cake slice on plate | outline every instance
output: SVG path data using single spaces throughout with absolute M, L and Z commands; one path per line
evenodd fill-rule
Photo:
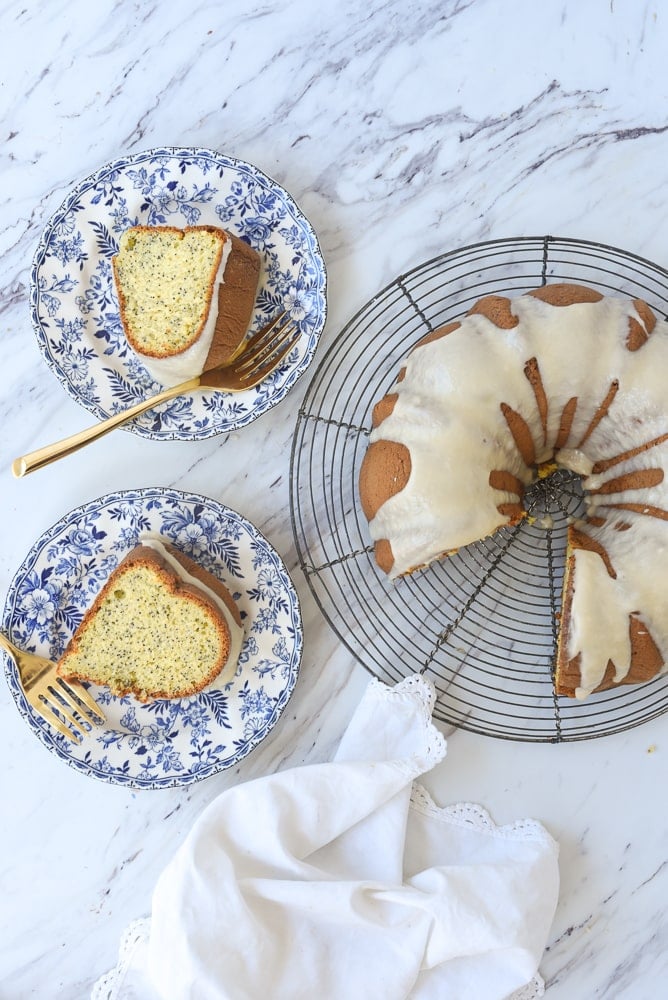
M 188 557 L 163 541 L 151 537 L 145 539 L 124 558 L 109 578 L 74 634 L 58 664 L 58 673 L 66 679 L 85 681 L 107 686 L 117 695 L 133 694 L 139 701 L 185 697 L 196 693 L 217 679 L 220 685 L 234 677 L 243 637 L 240 614 L 235 602 L 223 583 Z
M 230 360 L 242 346 L 252 318 L 260 272 L 260 256 L 241 239 L 215 226 L 193 226 L 180 229 L 170 226 L 136 226 L 127 230 L 121 237 L 118 254 L 111 260 L 121 320 L 127 341 L 156 380 L 167 386 L 175 385 L 209 368 Z

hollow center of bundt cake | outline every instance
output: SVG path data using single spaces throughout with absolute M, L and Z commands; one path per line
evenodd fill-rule
M 527 516 L 538 521 L 558 521 L 562 519 L 579 518 L 585 514 L 585 500 L 581 475 L 566 469 L 548 465 L 538 470 L 537 478 L 525 488 L 522 503 Z

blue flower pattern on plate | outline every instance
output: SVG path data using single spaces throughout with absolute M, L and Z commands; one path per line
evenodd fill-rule
M 168 147 L 129 155 L 103 167 L 76 186 L 46 226 L 34 258 L 31 279 L 32 322 L 43 358 L 73 398 L 98 418 L 115 413 L 152 394 L 160 388 L 127 345 L 121 325 L 110 260 L 125 229 L 136 224 L 184 226 L 202 224 L 221 225 L 260 251 L 263 265 L 251 330 L 256 330 L 281 311 L 288 310 L 300 328 L 301 340 L 277 372 L 262 385 L 240 394 L 199 392 L 148 411 L 125 426 L 130 430 L 149 439 L 199 440 L 241 428 L 284 398 L 312 360 L 326 319 L 326 271 L 315 232 L 287 192 L 254 166 L 211 150 Z
M 283 562 L 266 540 L 244 517 L 210 498 L 158 487 L 113 493 L 79 507 L 61 519 L 35 543 L 11 583 L 4 611 L 3 628 L 19 646 L 57 659 L 111 571 L 144 533 L 160 534 L 224 581 L 239 604 L 244 626 L 244 641 L 235 678 L 219 688 L 215 684 L 192 698 L 141 704 L 131 697 L 116 698 L 105 688 L 91 687 L 91 692 L 107 714 L 108 727 L 91 730 L 79 747 L 70 743 L 33 714 L 23 695 L 13 661 L 3 652 L 8 685 L 22 715 L 42 742 L 74 768 L 110 783 L 148 789 L 185 785 L 237 764 L 269 733 L 285 707 L 297 681 L 302 649 L 302 629 L 298 597 Z

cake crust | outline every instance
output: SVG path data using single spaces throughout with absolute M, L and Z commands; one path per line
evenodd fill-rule
M 205 364 L 206 369 L 215 367 L 229 361 L 242 349 L 251 318 L 253 314 L 260 274 L 260 257 L 249 245 L 233 234 L 225 233 L 231 241 L 231 251 L 225 268 L 224 279 L 218 290 L 218 312 L 214 335 Z

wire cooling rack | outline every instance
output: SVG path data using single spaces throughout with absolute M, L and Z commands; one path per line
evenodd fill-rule
M 462 316 L 480 297 L 490 294 L 515 295 L 557 280 L 584 283 L 605 293 L 644 298 L 662 317 L 668 312 L 668 270 L 623 250 L 591 242 L 547 236 L 480 243 L 441 255 L 396 278 L 353 317 L 324 356 L 311 380 L 295 429 L 291 458 L 291 517 L 300 564 L 321 611 L 342 642 L 373 675 L 390 684 L 418 671 L 431 678 L 437 688 L 436 719 L 482 735 L 529 742 L 564 742 L 603 736 L 634 727 L 668 710 L 668 676 L 641 686 L 621 686 L 579 702 L 555 695 L 552 682 L 565 555 L 567 519 L 584 509 L 580 478 L 562 469 L 533 485 L 524 501 L 531 517 L 410 576 L 391 583 L 376 565 L 367 525 L 357 495 L 359 469 L 367 447 L 373 404 L 390 389 L 409 348 L 429 331 Z

